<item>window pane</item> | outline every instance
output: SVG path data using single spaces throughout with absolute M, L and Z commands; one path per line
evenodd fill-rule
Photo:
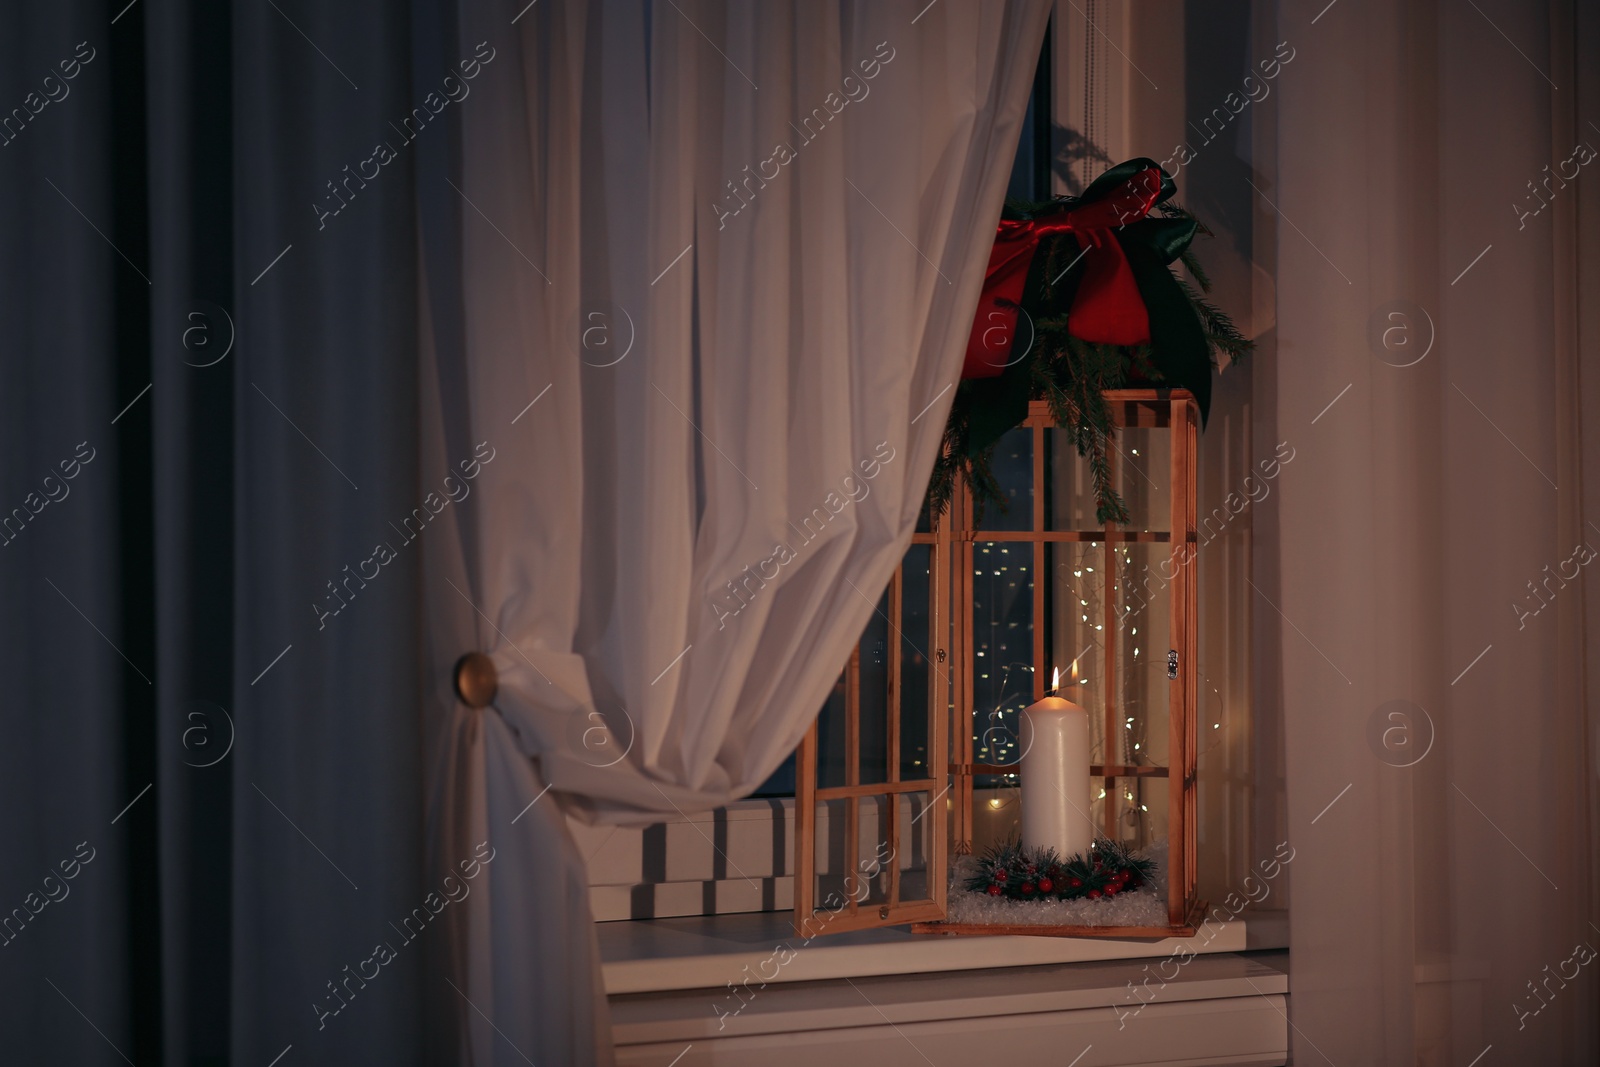
M 900 775 L 903 780 L 927 777 L 931 680 L 933 665 L 930 660 L 933 637 L 931 630 L 932 545 L 912 545 L 906 554 L 902 569 L 902 596 L 900 630 Z
M 1021 752 L 1018 728 L 1020 711 L 1033 701 L 1033 606 L 1034 584 L 1033 545 L 1023 542 L 978 542 L 973 549 L 972 595 L 974 756 L 979 763 L 1015 763 Z M 980 775 L 979 785 L 993 784 L 992 779 Z
M 795 792 L 796 755 L 792 751 L 767 780 L 762 783 L 750 796 L 756 798 L 793 796 Z

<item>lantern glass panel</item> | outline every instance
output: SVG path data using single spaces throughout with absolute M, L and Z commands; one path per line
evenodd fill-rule
M 855 847 L 850 868 L 854 873 L 854 880 L 846 885 L 846 892 L 853 892 L 860 905 L 876 905 L 889 901 L 890 869 L 895 854 L 890 847 L 890 806 L 900 798 L 893 796 L 875 796 L 862 799 L 858 806 L 858 830 L 855 836 Z
M 930 650 L 935 647 L 932 623 L 932 545 L 912 544 L 907 552 L 902 566 L 900 635 L 899 708 L 899 768 L 901 781 L 929 778 L 930 703 L 934 666 L 929 657 Z
M 1020 711 L 1034 701 L 1034 546 L 1026 542 L 976 542 L 973 547 L 973 570 L 971 591 L 972 633 L 973 752 L 975 763 L 1016 764 L 1022 751 L 1018 728 Z M 991 784 L 992 775 L 980 777 L 979 784 Z
M 1096 504 L 1088 461 L 1079 455 L 1070 435 L 1051 426 L 1043 428 L 1045 463 L 1045 529 L 1049 531 L 1089 531 L 1103 528 L 1096 515 Z
M 1100 835 L 1116 840 L 1135 848 L 1143 848 L 1166 841 L 1169 818 L 1169 794 L 1167 781 L 1164 777 L 1141 776 L 1110 779 L 1099 777 L 1091 778 L 1092 794 L 1090 814 Z M 1111 822 L 1107 821 L 1108 806 Z
M 1090 711 L 1091 733 L 1095 762 L 1102 762 L 1104 715 L 1106 700 L 1105 650 L 1107 613 L 1106 595 L 1107 573 L 1105 546 L 1100 542 L 1054 542 L 1044 545 L 1051 576 L 1049 606 L 1050 640 L 1047 644 L 1047 662 L 1039 668 L 1045 673 L 1044 684 L 1048 691 L 1052 670 L 1059 666 L 1061 673 L 1059 695 L 1083 706 Z M 1076 678 L 1071 669 L 1077 664 Z
M 817 780 L 820 787 L 827 788 L 845 785 L 847 779 L 846 756 L 846 730 L 847 672 L 842 672 L 829 694 L 817 720 L 818 747 Z
M 1118 619 L 1115 636 L 1118 675 L 1118 705 L 1123 721 L 1119 751 L 1114 754 L 1111 762 L 1135 766 L 1167 766 L 1169 761 L 1171 680 L 1167 676 L 1167 654 L 1171 644 L 1172 562 L 1168 543 L 1127 543 L 1116 546 L 1118 561 Z
M 1111 809 L 1113 819 L 1117 810 L 1114 803 L 1115 781 L 1109 781 L 1103 776 L 1090 776 L 1091 798 L 1089 814 L 1098 836 L 1105 836 L 1107 823 L 1107 809 Z
M 1004 433 L 996 444 L 991 469 L 1000 489 L 1005 505 L 1004 509 L 992 505 L 985 508 L 980 525 L 982 529 L 996 531 L 1030 531 L 1033 523 L 1033 431 L 1026 427 L 1018 427 Z
M 931 868 L 933 852 L 932 827 L 933 821 L 928 815 L 932 803 L 944 803 L 942 797 L 936 800 L 933 791 L 919 791 L 900 794 L 898 798 L 899 810 L 895 830 L 896 844 L 893 853 L 862 857 L 864 863 L 880 862 L 886 873 L 891 865 L 898 880 L 898 901 L 904 903 L 931 900 L 933 887 Z
M 986 788 L 974 788 L 973 795 L 972 852 L 980 856 L 993 846 L 1000 845 L 1021 835 L 1021 793 L 1019 780 L 1014 777 L 999 779 L 1001 784 Z
M 814 898 L 816 910 L 820 912 L 834 912 L 846 909 L 849 899 L 845 886 L 845 876 L 850 873 L 851 865 L 848 859 L 851 834 L 847 832 L 851 803 L 846 798 L 817 801 L 814 847 Z
M 889 592 L 885 591 L 878 601 L 859 642 L 858 670 L 859 718 L 858 783 L 875 784 L 888 781 L 888 712 L 890 661 Z
M 1114 483 L 1128 508 L 1130 522 L 1124 530 L 1166 532 L 1170 530 L 1171 494 L 1171 434 L 1167 428 L 1128 426 L 1120 430 L 1114 442 Z
M 1167 532 L 1170 526 L 1171 438 L 1167 428 L 1128 426 L 1121 428 L 1113 442 L 1111 456 L 1112 484 L 1127 506 L 1130 522 L 1119 529 L 1138 532 Z M 1105 528 L 1098 515 L 1089 462 L 1078 454 L 1069 434 L 1052 427 L 1044 427 L 1046 499 L 1045 531 L 1090 531 Z

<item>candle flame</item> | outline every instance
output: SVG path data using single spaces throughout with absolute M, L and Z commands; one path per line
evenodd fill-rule
M 1060 681 L 1060 671 L 1059 667 L 1054 667 L 1051 689 L 1053 691 L 1059 689 Z
M 1072 682 L 1076 683 L 1079 679 L 1079 671 L 1077 658 L 1072 661 L 1070 676 Z

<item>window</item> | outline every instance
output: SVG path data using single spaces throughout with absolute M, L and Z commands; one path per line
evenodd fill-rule
M 1260 814 L 1261 798 L 1282 789 L 1273 775 L 1271 715 L 1253 730 L 1251 570 L 1254 512 L 1273 508 L 1269 496 L 1277 468 L 1252 479 L 1251 367 L 1247 364 L 1218 379 L 1200 458 L 1200 561 L 1199 716 L 1201 887 L 1217 898 L 1248 872 L 1261 842 L 1279 840 L 1270 802 Z M 591 877 L 605 901 L 595 915 L 620 918 L 789 908 L 795 868 L 793 818 L 796 758 L 792 755 L 750 798 L 689 825 L 661 824 L 643 830 L 573 827 L 591 861 Z M 1058 609 L 1049 609 L 1048 657 L 1033 655 L 1035 606 L 1029 593 L 1009 589 L 1015 574 L 1049 562 L 1045 556 L 1096 550 L 1092 541 L 1033 548 L 997 543 L 1031 503 L 1032 447 L 1005 450 L 996 462 L 1014 502 L 1010 515 L 986 517 L 991 559 L 1003 559 L 1001 576 L 989 573 L 979 601 L 988 623 L 976 629 L 992 646 L 984 649 L 990 677 L 975 673 L 968 708 L 977 708 L 979 742 L 971 749 L 973 795 L 1000 805 L 952 808 L 950 791 L 935 803 L 949 816 L 948 830 L 963 816 L 973 850 L 1006 831 L 1007 802 L 1017 791 L 1014 770 L 982 771 L 976 765 L 1015 763 L 1015 756 L 982 744 L 992 710 L 1006 709 L 990 739 L 1004 745 L 1010 715 L 1033 698 L 1033 664 L 1064 659 L 1064 671 L 1087 640 L 1057 652 L 1069 618 L 1057 623 Z M 873 792 L 887 777 L 889 739 L 884 720 L 890 655 L 900 656 L 898 707 L 921 706 L 917 680 L 906 675 L 918 655 L 934 657 L 931 685 L 944 687 L 939 671 L 951 676 L 952 616 L 946 608 L 944 640 L 920 642 L 920 652 L 890 641 L 891 590 L 884 590 L 869 625 L 826 702 L 819 725 L 818 762 L 830 761 L 835 782 L 847 763 L 842 733 L 851 692 L 856 692 L 858 797 L 854 849 L 870 862 L 876 854 L 861 842 L 887 843 L 888 791 Z M 1079 126 L 1082 44 L 1094 35 L 1081 20 L 1067 19 L 1045 43 L 1043 57 L 1056 56 L 1054 85 L 1048 60 L 1039 69 L 1007 192 L 1032 200 L 1079 186 L 1110 160 L 1107 149 L 1121 158 L 1144 144 L 1131 116 L 1110 123 L 1105 146 L 1087 141 Z M 1157 762 L 1159 721 L 1153 713 L 1125 731 L 1113 766 L 1136 769 L 1116 776 L 1110 816 L 1138 840 L 1161 832 L 1153 820 L 1163 808 L 1164 778 L 1137 768 Z M 920 587 L 908 578 L 925 557 L 931 571 L 940 548 L 924 515 L 897 580 L 901 632 L 920 631 Z M 844 806 L 836 802 L 821 812 L 814 875 L 819 881 L 818 904 L 843 887 L 842 874 L 826 873 L 846 852 Z M 912 806 L 928 800 L 921 788 L 895 794 L 896 828 L 913 827 L 917 834 L 902 859 L 914 882 L 932 849 L 920 832 L 935 818 Z M 918 770 L 916 724 L 904 725 L 900 733 L 902 785 Z M 1086 657 L 1080 667 L 1081 704 L 1103 697 Z M 1128 542 L 1134 569 L 1148 565 L 1156 544 Z M 949 692 L 942 707 L 947 756 L 959 755 L 948 743 L 956 695 Z M 1149 702 L 1155 692 L 1155 680 L 1134 683 L 1133 698 Z M 1082 599 L 1099 608 L 1081 614 L 1104 615 L 1104 599 L 1092 588 Z M 1144 659 L 1154 647 L 1136 643 L 1121 654 Z M 1115 121 L 1123 106 L 1113 83 L 1109 117 Z M 1145 597 L 1155 613 L 1158 582 L 1150 581 Z M 836 810 L 837 842 L 825 820 Z M 938 592 L 933 591 L 926 610 L 938 611 Z M 1286 463 L 1294 454 L 1281 445 L 1277 458 Z M 1103 828 L 1107 810 L 1103 803 L 1095 813 Z M 1122 451 L 1149 450 L 1128 440 Z M 869 899 L 877 902 L 886 894 L 880 885 Z M 1048 670 L 1042 670 L 1038 684 L 1048 685 Z M 1241 508 L 1223 501 L 1247 498 Z M 1162 485 L 1158 470 L 1146 471 Z M 939 799 L 943 784 L 930 790 Z

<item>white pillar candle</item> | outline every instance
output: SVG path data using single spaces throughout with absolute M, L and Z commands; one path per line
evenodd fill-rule
M 1053 847 L 1063 858 L 1087 852 L 1092 842 L 1093 824 L 1089 813 L 1090 797 L 1089 771 L 1091 759 L 1088 712 L 1081 705 L 1049 694 L 1023 711 L 1024 729 L 1029 742 L 1020 764 L 1022 843 L 1028 847 Z

